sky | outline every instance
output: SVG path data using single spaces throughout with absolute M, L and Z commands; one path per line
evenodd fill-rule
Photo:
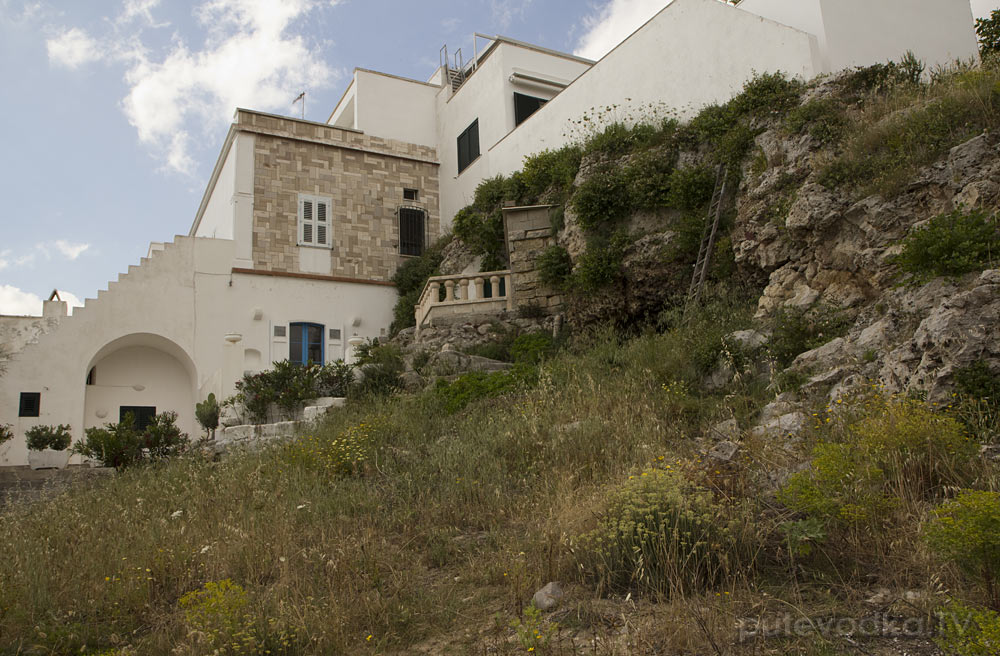
M 472 54 L 472 32 L 503 35 L 596 60 L 660 10 L 669 0 L 141 0 L 0 0 L 0 314 L 41 314 L 41 301 L 54 289 L 76 306 L 145 256 L 150 241 L 168 241 L 188 232 L 237 106 L 299 117 L 302 109 L 291 100 L 306 91 L 305 119 L 324 123 L 345 89 L 355 66 L 425 80 L 436 70 L 440 46 Z M 982 17 L 1000 6 L 1000 0 L 971 0 L 974 14 Z

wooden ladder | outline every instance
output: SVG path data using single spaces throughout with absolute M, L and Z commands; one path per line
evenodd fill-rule
M 728 169 L 723 163 L 717 167 L 715 185 L 710 204 L 697 259 L 694 268 L 691 282 L 688 292 L 688 302 L 695 302 L 699 300 L 706 281 L 720 221 L 721 219 L 728 178 Z

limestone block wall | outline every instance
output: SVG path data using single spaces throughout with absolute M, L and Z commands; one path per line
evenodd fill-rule
M 255 132 L 254 160 L 253 259 L 255 269 L 280 272 L 319 274 L 365 280 L 387 281 L 406 257 L 399 255 L 399 229 L 397 211 L 400 206 L 420 207 L 426 212 L 425 238 L 428 245 L 440 235 L 438 167 L 434 148 L 388 140 L 320 124 L 242 111 L 237 116 L 239 129 Z M 298 196 L 303 193 L 332 198 L 332 249 L 301 247 L 297 245 Z M 418 200 L 404 200 L 403 188 L 418 190 Z
M 551 205 L 513 208 L 504 208 L 505 229 L 510 263 L 514 305 L 518 308 L 529 306 L 538 306 L 546 315 L 558 314 L 562 309 L 564 299 L 558 290 L 540 282 L 536 263 L 539 256 L 545 249 L 556 244 L 550 220 Z

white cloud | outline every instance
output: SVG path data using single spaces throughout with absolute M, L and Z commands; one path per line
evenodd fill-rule
M 41 316 L 43 299 L 35 294 L 27 292 L 10 285 L 0 285 L 0 315 L 29 316 Z M 59 297 L 68 304 L 70 314 L 73 308 L 82 306 L 83 302 L 75 295 L 67 291 L 59 290 Z
M 71 69 L 75 69 L 83 65 L 101 59 L 102 55 L 98 42 L 81 29 L 75 27 L 64 31 L 47 40 L 46 44 L 49 60 L 55 64 Z
M 0 252 L 0 271 L 8 267 L 10 263 L 9 259 L 8 259 L 11 253 L 10 249 L 6 249 Z
M 521 0 L 519 3 L 512 0 L 490 0 L 492 20 L 500 30 L 506 30 L 511 24 L 515 18 L 523 18 L 525 11 L 531 4 L 533 0 Z
M 75 260 L 85 251 L 91 246 L 86 243 L 73 243 L 62 240 L 56 240 L 54 243 L 55 247 L 66 257 L 71 260 Z
M 192 12 L 207 34 L 202 44 L 191 44 L 176 35 L 170 46 L 155 52 L 144 39 L 144 27 L 158 27 L 154 14 L 160 0 L 125 0 L 121 14 L 111 25 L 111 32 L 100 40 L 108 57 L 124 64 L 128 92 L 121 107 L 141 142 L 152 147 L 163 160 L 166 169 L 186 174 L 196 173 L 190 145 L 228 123 L 236 106 L 270 111 L 287 111 L 291 101 L 301 90 L 322 88 L 340 75 L 317 56 L 316 49 L 292 28 L 317 8 L 338 5 L 338 0 L 204 0 Z M 64 33 L 86 34 L 74 27 Z M 50 45 L 50 58 L 56 58 Z
M 596 60 L 601 58 L 671 2 L 671 0 L 609 0 L 597 13 L 584 19 L 585 32 L 578 42 L 574 53 L 579 56 Z

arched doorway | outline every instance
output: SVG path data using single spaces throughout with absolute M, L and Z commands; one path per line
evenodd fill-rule
M 178 414 L 177 426 L 193 437 L 199 435 L 194 415 L 197 385 L 196 367 L 190 357 L 179 345 L 163 337 L 147 333 L 137 333 L 118 338 L 101 348 L 91 359 L 87 368 L 86 383 L 84 428 L 119 422 L 125 412 L 130 412 L 141 421 L 155 413 L 172 411 Z

